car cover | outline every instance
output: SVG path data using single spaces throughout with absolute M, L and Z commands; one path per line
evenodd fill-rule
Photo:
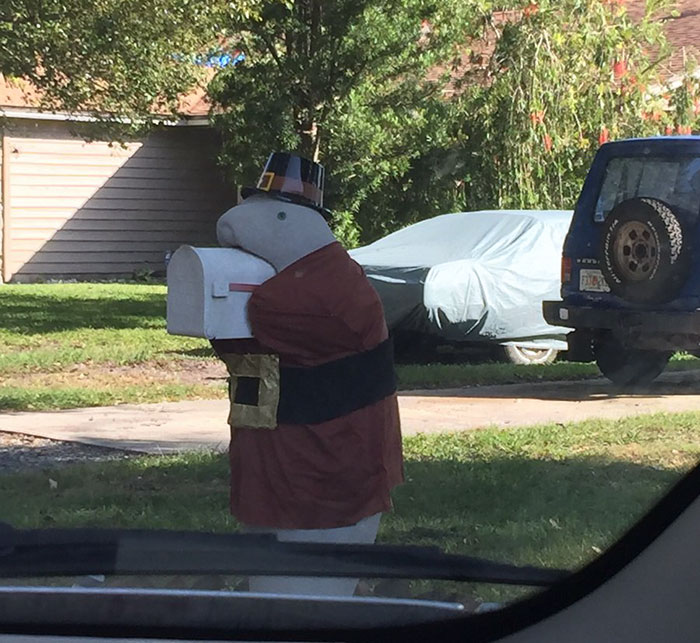
M 566 349 L 565 335 L 570 329 L 548 325 L 542 316 L 542 300 L 559 298 L 561 256 L 564 239 L 572 219 L 572 211 L 496 210 L 447 214 L 423 221 L 398 231 L 367 246 L 353 250 L 350 254 L 362 266 L 381 297 L 390 329 L 428 333 L 453 341 L 487 340 L 536 348 Z

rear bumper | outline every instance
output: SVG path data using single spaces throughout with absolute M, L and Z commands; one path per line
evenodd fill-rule
M 562 301 L 544 301 L 543 306 L 543 315 L 549 324 L 583 330 L 611 330 L 623 336 L 630 337 L 651 336 L 662 337 L 676 345 L 679 349 L 688 346 L 697 347 L 697 338 L 700 334 L 700 310 L 690 311 L 640 311 L 608 309 L 569 305 Z

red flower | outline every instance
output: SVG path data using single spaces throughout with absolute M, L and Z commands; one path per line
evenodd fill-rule
M 534 112 L 530 113 L 529 117 L 531 121 L 532 126 L 543 123 L 544 117 L 544 111 L 536 111 L 538 112 Z
M 552 139 L 548 134 L 544 134 L 543 139 L 544 147 L 547 152 L 551 151 L 552 147 L 553 144 Z
M 622 84 L 621 89 L 622 94 L 626 95 L 632 92 L 638 87 L 640 91 L 644 91 L 638 83 L 637 79 L 633 74 L 628 74 L 626 78 L 627 82 Z
M 665 134 L 668 135 L 672 135 L 674 130 L 673 131 L 673 127 L 669 125 L 668 124 L 665 128 Z
M 530 17 L 538 12 L 539 8 L 539 5 L 535 2 L 530 2 L 530 4 L 529 4 L 524 8 L 523 13 L 525 17 Z
M 685 126 L 678 124 L 677 129 L 678 134 L 685 135 L 690 135 L 692 132 L 692 128 L 689 126 Z
M 609 130 L 605 127 L 603 127 L 600 132 L 599 138 L 598 140 L 600 145 L 602 145 L 607 142 L 609 141 Z
M 613 74 L 615 79 L 620 79 L 626 75 L 627 71 L 627 65 L 626 61 L 622 60 L 618 60 L 613 63 Z

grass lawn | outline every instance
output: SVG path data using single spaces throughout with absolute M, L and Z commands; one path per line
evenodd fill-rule
M 165 329 L 165 286 L 145 284 L 39 284 L 33 285 L 4 285 L 0 287 L 0 410 L 39 410 L 188 399 L 220 398 L 225 396 L 225 368 L 213 355 L 206 340 L 168 335 Z M 545 366 L 516 366 L 496 363 L 405 365 L 397 366 L 400 386 L 404 389 L 429 388 L 591 378 L 598 375 L 596 365 L 560 362 Z M 671 369 L 700 368 L 700 360 L 686 357 L 672 361 Z
M 454 435 L 422 435 L 405 438 L 406 484 L 395 490 L 395 511 L 384 518 L 379 538 L 380 542 L 442 546 L 445 550 L 518 563 L 575 568 L 593 557 L 632 524 L 646 509 L 700 458 L 700 412 L 637 417 L 616 421 L 592 421 L 511 429 L 487 429 Z M 238 528 L 227 512 L 228 472 L 225 455 L 190 454 L 173 457 L 146 457 L 125 461 L 88 464 L 38 472 L 0 476 L 0 516 L 17 527 L 86 526 L 187 529 L 225 531 Z M 481 601 L 516 597 L 521 590 L 444 584 L 436 591 L 435 584 L 422 581 L 409 586 L 413 596 L 435 591 L 440 597 L 478 597 Z
M 33 410 L 199 398 L 224 396 L 223 369 L 209 380 L 202 373 L 219 365 L 205 340 L 167 335 L 165 328 L 165 286 L 140 284 L 53 284 L 49 285 L 3 285 L 0 290 L 0 409 Z

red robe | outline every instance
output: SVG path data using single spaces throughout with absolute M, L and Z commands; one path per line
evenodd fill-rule
M 397 398 L 395 393 L 384 399 L 332 420 L 316 424 L 280 424 L 273 430 L 234 427 L 230 450 L 231 478 L 231 512 L 244 524 L 263 527 L 303 529 L 334 528 L 353 524 L 370 515 L 389 510 L 391 506 L 390 490 L 403 481 L 403 466 Z M 358 264 L 353 261 L 339 243 L 332 243 L 292 264 L 256 289 L 248 303 L 248 315 L 258 351 L 279 354 L 280 366 L 314 366 L 373 349 L 388 337 L 381 301 Z M 251 351 L 250 342 L 213 342 L 218 353 Z

